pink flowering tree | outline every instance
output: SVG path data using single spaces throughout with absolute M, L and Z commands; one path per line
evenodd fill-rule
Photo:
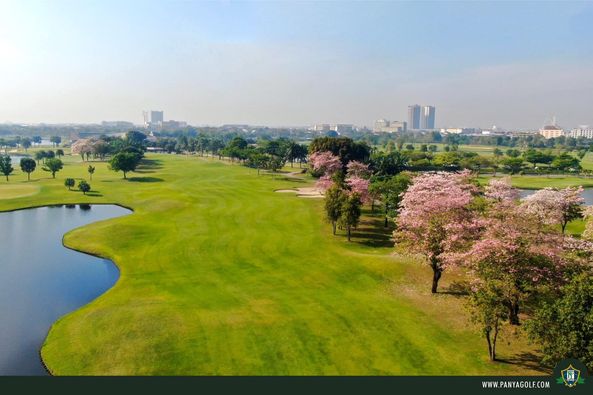
M 312 153 L 309 159 L 313 170 L 319 173 L 330 176 L 342 169 L 342 163 L 339 157 L 335 155 L 328 151 L 323 151 L 319 152 Z
M 563 189 L 546 188 L 539 190 L 533 194 L 523 199 L 522 207 L 529 213 L 537 216 L 544 223 L 550 225 L 560 224 L 563 234 L 568 223 L 573 220 L 582 217 L 582 211 L 584 200 L 582 196 L 583 188 L 579 187 L 570 187 Z
M 507 309 L 509 322 L 514 325 L 519 325 L 519 306 L 540 284 L 561 282 L 562 268 L 567 262 L 563 236 L 553 230 L 542 228 L 539 219 L 516 206 L 498 205 L 491 209 L 483 223 L 483 229 L 479 238 L 468 250 L 455 256 L 456 260 L 468 268 L 472 281 L 472 291 L 477 292 L 495 292 L 501 304 Z
M 433 271 L 432 292 L 436 294 L 439 281 L 446 266 L 445 258 L 447 254 L 455 251 L 474 237 L 479 228 L 479 223 L 469 206 L 477 189 L 469 182 L 470 172 L 454 173 L 441 173 L 421 174 L 413 179 L 412 183 L 402 197 L 398 216 L 396 223 L 398 228 L 394 234 L 396 242 L 404 244 L 410 251 L 424 255 Z
M 342 163 L 339 158 L 328 151 L 314 152 L 310 157 L 310 161 L 313 171 L 321 175 L 316 184 L 316 186 L 319 190 L 324 192 L 330 188 L 335 184 L 334 180 L 336 175 L 342 168 Z
M 583 217 L 584 217 L 586 221 L 585 228 L 584 232 L 582 234 L 582 238 L 585 240 L 589 241 L 593 241 L 593 206 L 587 206 L 583 211 Z
M 496 202 L 516 202 L 519 198 L 519 193 L 517 189 L 512 187 L 510 177 L 504 177 L 506 178 L 498 179 L 494 178 L 490 180 L 488 184 L 485 189 L 485 197 L 490 199 Z
M 347 165 L 347 177 L 352 178 L 357 177 L 355 178 L 369 179 L 371 175 L 371 172 L 368 165 L 358 161 L 350 161 Z
M 370 203 L 371 199 L 371 196 L 369 192 L 369 187 L 370 183 L 368 179 L 361 178 L 356 176 L 352 177 L 346 178 L 346 183 L 350 189 L 350 193 L 356 194 L 359 196 L 362 203 Z

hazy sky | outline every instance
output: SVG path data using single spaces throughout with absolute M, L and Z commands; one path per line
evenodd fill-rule
M 83 1 L 0 1 L 0 122 L 99 122 L 103 120 L 129 120 L 140 124 L 142 109 L 164 109 L 166 119 L 185 120 L 193 124 L 245 123 L 275 125 L 306 125 L 319 122 L 369 125 L 378 118 L 406 120 L 408 103 L 432 104 L 437 106 L 437 126 L 491 126 L 537 128 L 555 114 L 564 128 L 593 122 L 593 2 L 313 2 Z

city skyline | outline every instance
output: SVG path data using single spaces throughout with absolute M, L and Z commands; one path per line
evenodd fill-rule
M 585 2 L 540 3 L 403 3 L 218 3 L 113 1 L 101 2 L 3 2 L 0 6 L 0 122 L 31 123 L 99 123 L 104 120 L 124 120 L 142 124 L 141 109 L 164 108 L 169 116 L 195 125 L 246 124 L 277 126 L 306 125 L 324 122 L 371 126 L 377 118 L 406 120 L 406 107 L 411 103 L 429 103 L 440 109 L 436 128 L 456 126 L 489 127 L 495 124 L 505 128 L 530 129 L 539 127 L 552 115 L 558 115 L 560 124 L 568 128 L 593 123 L 590 105 L 593 100 L 593 48 L 588 44 L 593 37 L 587 23 L 593 15 L 593 4 Z

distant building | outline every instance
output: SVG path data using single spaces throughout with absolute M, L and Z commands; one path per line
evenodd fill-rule
M 373 131 L 378 132 L 382 132 L 385 128 L 389 127 L 389 121 L 385 119 L 378 119 L 380 120 L 376 120 L 374 124 Z
M 435 127 L 435 107 L 433 106 L 423 106 L 421 110 L 420 119 L 420 129 L 428 130 L 430 129 L 434 129 Z
M 132 122 L 122 121 L 102 121 L 101 125 L 104 127 L 115 128 L 134 128 L 134 124 Z
M 352 132 L 354 128 L 352 124 L 336 124 L 330 126 L 330 130 L 332 130 L 340 134 L 347 132 Z
M 402 121 L 390 121 L 383 119 L 381 119 L 376 121 L 374 125 L 373 132 L 378 133 L 390 133 L 407 132 L 407 123 Z
M 546 125 L 542 128 L 539 130 L 539 134 L 543 136 L 546 139 L 555 138 L 560 137 L 565 135 L 565 134 L 564 130 L 560 127 L 554 124 L 552 125 Z
M 314 131 L 323 132 L 329 131 L 331 130 L 329 124 L 316 124 L 310 129 Z
M 593 139 L 593 128 L 589 126 L 585 125 L 583 125 L 573 129 L 569 132 L 569 136 L 575 138 L 583 137 L 589 139 Z
M 161 126 L 162 130 L 174 130 L 183 128 L 187 126 L 187 122 L 181 121 L 170 120 L 168 121 L 163 121 L 161 122 Z
M 150 112 L 150 122 L 154 124 L 158 124 L 163 122 L 164 120 L 164 112 L 162 111 L 154 111 L 154 110 Z
M 410 129 L 415 130 L 420 129 L 421 109 L 420 105 L 416 104 L 408 106 L 408 120 L 407 124 Z
M 475 134 L 482 131 L 475 128 L 441 128 L 439 133 L 446 134 Z

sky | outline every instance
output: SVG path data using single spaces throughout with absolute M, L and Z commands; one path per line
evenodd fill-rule
M 436 127 L 491 127 L 537 129 L 556 115 L 559 125 L 568 128 L 593 122 L 593 2 L 548 1 L 400 2 L 293 1 L 255 2 L 56 0 L 48 1 L 0 0 L 0 122 L 51 123 L 95 123 L 104 120 L 125 120 L 142 123 L 142 110 L 165 110 L 165 119 L 184 120 L 195 125 L 240 123 L 275 126 L 297 126 L 318 123 L 348 123 L 371 126 L 375 119 L 406 120 L 408 104 L 436 105 Z

